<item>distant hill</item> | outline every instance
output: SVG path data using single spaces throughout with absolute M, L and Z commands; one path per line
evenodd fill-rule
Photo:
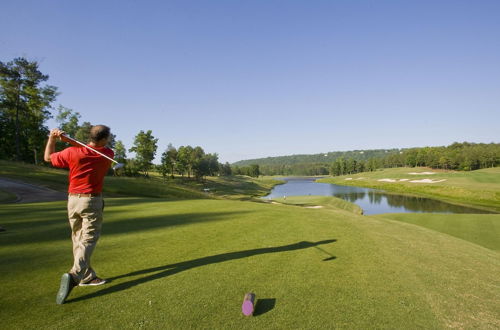
M 357 160 L 366 160 L 372 158 L 381 158 L 391 154 L 399 154 L 404 149 L 375 149 L 373 150 L 362 150 L 342 151 L 330 152 L 318 154 L 312 154 L 308 155 L 306 154 L 283 156 L 271 157 L 238 161 L 232 164 L 235 166 L 247 166 L 253 164 L 258 164 L 259 166 L 268 165 L 292 165 L 306 163 L 331 163 L 340 157 L 347 158 L 351 158 Z

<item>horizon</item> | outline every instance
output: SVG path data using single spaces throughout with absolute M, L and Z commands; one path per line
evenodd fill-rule
M 442 145 L 428 146 L 430 145 L 422 146 L 416 146 L 404 148 L 384 148 L 364 149 L 360 149 L 342 150 L 323 152 L 317 153 L 295 154 L 284 155 L 274 156 L 270 156 L 259 158 L 246 159 L 237 161 L 230 163 L 232 165 L 236 163 L 243 162 L 256 161 L 263 160 L 271 158 L 289 157 L 298 156 L 311 156 L 320 155 L 324 154 L 326 157 L 330 153 L 340 153 L 355 152 L 378 151 L 383 150 L 387 151 L 392 150 L 401 151 L 409 149 L 422 148 L 432 147 L 430 148 L 439 147 L 447 147 L 453 144 L 458 143 L 483 144 L 496 144 L 500 142 L 494 142 L 494 141 L 486 143 L 484 142 L 460 141 L 455 141 L 447 145 Z
M 159 161 L 168 144 L 200 146 L 208 153 L 218 153 L 220 163 L 293 155 L 306 155 L 357 150 L 402 149 L 429 146 L 446 146 L 455 142 L 500 143 L 500 98 L 500 43 L 499 1 L 493 1 L 423 1 L 416 3 L 372 2 L 278 1 L 232 2 L 172 1 L 167 3 L 105 2 L 90 1 L 83 3 L 19 1 L 5 0 L 0 18 L 0 61 L 7 62 L 21 56 L 37 61 L 41 72 L 50 76 L 47 83 L 58 87 L 59 95 L 53 106 L 63 105 L 81 114 L 80 122 L 105 123 L 127 149 L 131 148 L 136 133 L 149 130 L 159 140 L 155 163 Z M 57 126 L 52 118 L 46 124 L 50 129 Z

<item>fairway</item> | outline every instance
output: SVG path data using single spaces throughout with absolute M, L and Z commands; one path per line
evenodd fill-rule
M 107 198 L 103 234 L 93 258 L 93 264 L 99 275 L 110 280 L 105 286 L 92 288 L 74 288 L 65 305 L 55 305 L 55 299 L 60 277 L 72 264 L 71 246 L 64 202 L 3 205 L 0 211 L 1 223 L 9 230 L 0 234 L 2 247 L 0 251 L 2 290 L 0 315 L 4 329 L 25 328 L 63 329 L 78 328 L 246 328 L 250 329 L 331 328 L 499 328 L 500 290 L 500 257 L 497 251 L 439 232 L 410 224 L 331 209 L 310 209 L 294 206 L 222 200 L 163 201 L 159 199 L 129 198 Z M 255 317 L 244 317 L 241 312 L 242 297 L 248 292 L 255 292 L 259 301 Z
M 499 237 L 500 229 L 500 216 L 496 214 L 452 214 L 404 213 L 406 214 L 388 214 L 376 215 L 376 217 L 394 220 L 401 221 L 421 226 L 447 234 L 485 247 L 492 250 L 500 251 L 500 241 Z

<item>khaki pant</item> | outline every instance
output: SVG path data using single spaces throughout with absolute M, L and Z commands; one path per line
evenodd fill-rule
M 103 217 L 103 201 L 102 196 L 96 197 L 82 197 L 75 195 L 68 195 L 68 215 L 72 233 L 74 263 L 70 273 L 76 282 L 86 282 L 96 277 L 96 273 L 91 266 L 90 260 L 101 232 Z

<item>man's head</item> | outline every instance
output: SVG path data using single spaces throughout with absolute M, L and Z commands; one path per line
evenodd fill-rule
M 110 136 L 110 128 L 104 125 L 96 125 L 91 128 L 90 134 L 90 138 L 91 142 L 95 144 L 95 145 L 102 146 L 106 145 Z

